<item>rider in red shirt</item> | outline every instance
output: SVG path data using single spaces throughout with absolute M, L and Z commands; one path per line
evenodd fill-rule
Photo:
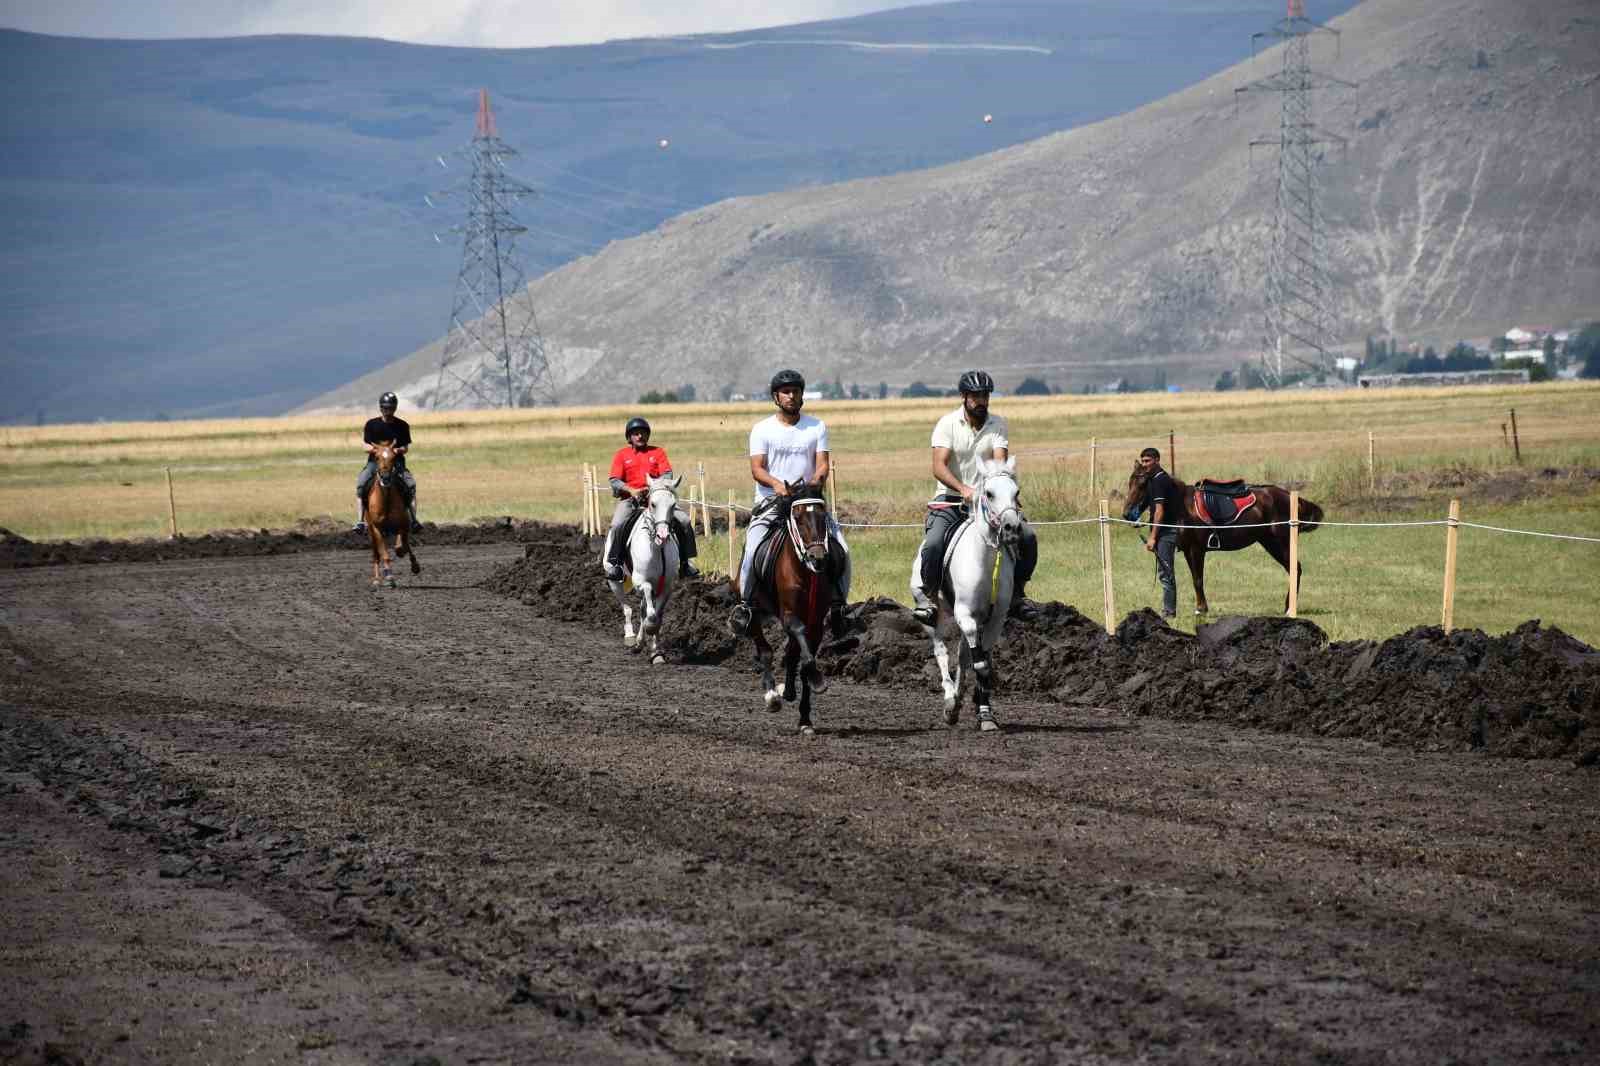
M 618 498 L 607 540 L 607 549 L 604 563 L 607 580 L 621 581 L 623 577 L 623 563 L 627 554 L 627 546 L 621 532 L 636 509 L 643 505 L 648 495 L 648 478 L 670 476 L 672 471 L 666 450 L 649 444 L 651 429 L 644 417 L 634 417 L 625 426 L 625 438 L 628 443 L 614 454 L 609 477 L 613 495 Z M 687 515 L 681 508 L 675 508 L 673 524 L 680 548 L 680 576 L 697 577 L 700 573 L 691 561 L 697 553 L 694 531 Z

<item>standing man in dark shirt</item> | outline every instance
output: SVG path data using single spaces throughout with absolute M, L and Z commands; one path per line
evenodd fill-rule
M 1160 451 L 1153 447 L 1147 447 L 1139 455 L 1138 463 L 1146 478 L 1146 497 L 1151 509 L 1151 527 L 1145 548 L 1155 554 L 1158 581 L 1162 589 L 1162 618 L 1175 618 L 1177 597 L 1174 566 L 1178 535 L 1177 526 L 1185 522 L 1185 510 L 1181 494 L 1174 480 L 1160 465 Z
M 396 416 L 398 398 L 394 392 L 384 392 L 379 401 L 380 416 L 367 420 L 363 432 L 363 447 L 368 456 L 366 464 L 358 477 L 356 488 L 358 503 L 358 519 L 353 528 L 354 532 L 364 532 L 366 528 L 366 495 L 377 473 L 376 446 L 384 441 L 392 442 L 397 457 L 396 465 L 402 481 L 412 532 L 421 531 L 421 526 L 416 517 L 416 486 L 414 477 L 406 467 L 406 454 L 411 443 L 409 424 Z

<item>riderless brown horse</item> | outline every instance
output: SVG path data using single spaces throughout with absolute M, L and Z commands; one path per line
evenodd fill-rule
M 1184 513 L 1182 517 L 1166 516 L 1164 524 L 1180 523 L 1177 546 L 1183 553 L 1192 577 L 1196 601 L 1195 614 L 1204 616 L 1209 609 L 1204 590 L 1205 555 L 1209 551 L 1236 551 L 1259 543 L 1287 573 L 1289 566 L 1289 491 L 1272 484 L 1247 485 L 1255 500 L 1226 525 L 1212 525 L 1202 513 L 1198 488 L 1173 478 L 1184 503 Z M 1148 472 L 1136 465 L 1128 483 L 1124 518 L 1133 523 L 1149 504 L 1147 497 Z M 1302 497 L 1299 501 L 1299 529 L 1302 534 L 1315 530 L 1323 517 L 1322 507 Z M 1297 566 L 1295 581 L 1297 591 L 1303 566 Z
M 758 583 L 752 602 L 754 617 L 750 629 L 761 669 L 765 703 L 769 712 L 796 698 L 797 676 L 799 681 L 799 733 L 814 735 L 811 713 L 811 694 L 824 692 L 828 684 L 816 665 L 816 651 L 822 645 L 825 623 L 834 595 L 830 573 L 828 512 L 820 489 L 800 482 L 789 485 L 790 496 L 773 496 L 771 505 L 786 511 L 774 525 L 763 554 L 769 553 L 773 561 L 764 577 L 760 572 L 760 556 L 751 578 Z M 767 642 L 761 625 L 766 617 L 776 618 L 787 635 L 784 660 L 785 684 L 780 696 L 772 673 L 772 648 Z M 734 594 L 739 593 L 735 575 Z
M 367 528 L 372 550 L 372 586 L 386 585 L 391 588 L 395 586 L 386 534 L 395 534 L 394 555 L 403 558 L 409 555 L 411 572 L 414 576 L 422 571 L 411 541 L 409 516 L 401 484 L 393 440 L 378 443 L 374 458 L 377 464 L 377 474 L 367 492 L 366 501 Z

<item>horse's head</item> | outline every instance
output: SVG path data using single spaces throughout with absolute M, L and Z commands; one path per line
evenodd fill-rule
M 1148 485 L 1150 470 L 1136 463 L 1130 476 L 1126 493 L 1126 502 L 1124 510 L 1124 520 L 1131 523 L 1136 522 L 1148 503 Z
M 372 454 L 376 463 L 379 482 L 386 489 L 390 486 L 396 471 L 398 455 L 394 449 L 394 442 L 390 440 L 376 443 L 376 451 Z
M 790 485 L 789 508 L 789 522 L 791 537 L 807 568 L 818 573 L 827 564 L 829 531 L 827 505 L 820 491 L 801 483 Z
M 1015 457 L 1001 461 L 980 458 L 977 483 L 973 491 L 977 513 L 984 524 L 996 533 L 1002 546 L 1013 550 L 1020 544 L 1024 519 L 1020 506 L 1020 487 L 1015 474 Z
M 658 544 L 663 544 L 671 534 L 671 524 L 677 501 L 676 490 L 682 481 L 681 477 L 649 477 L 647 485 L 646 513 L 652 534 Z

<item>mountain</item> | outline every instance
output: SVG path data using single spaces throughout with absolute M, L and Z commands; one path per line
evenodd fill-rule
M 700 396 L 756 390 L 779 364 L 843 382 L 949 385 L 966 365 L 989 366 L 1005 389 L 1034 374 L 1064 387 L 1163 372 L 1171 382 L 1202 386 L 1258 349 L 1277 168 L 1275 151 L 1248 146 L 1253 137 L 1278 135 L 1278 97 L 1233 91 L 1280 68 L 1275 50 L 1128 114 L 936 169 L 718 203 L 538 278 L 530 289 L 571 401 L 629 400 L 648 389 L 694 384 Z M 1600 10 L 1592 0 L 1430 0 L 1369 0 L 1332 23 L 1342 36 L 1315 45 L 1315 65 L 1358 86 L 1318 93 L 1318 123 L 1349 141 L 1326 150 L 1322 179 L 1333 285 L 1327 301 L 1337 335 L 1358 348 L 1368 333 L 1442 342 L 1491 335 L 1519 322 L 1563 324 L 1600 311 L 1600 41 Z M 425 395 L 436 346 L 315 401 L 321 405 L 365 400 L 382 381 Z
M 0 260 L 8 279 L 0 319 L 0 421 L 279 412 L 425 344 L 445 329 L 459 256 L 457 204 L 428 209 L 423 197 L 460 179 L 455 152 L 470 141 L 478 89 L 489 89 L 503 137 L 522 152 L 512 167 L 542 195 L 523 207 L 523 251 L 530 278 L 716 201 L 936 166 L 1122 113 L 1214 73 L 1247 52 L 1250 34 L 1281 12 L 1280 0 L 972 0 L 748 33 L 614 42 L 586 47 L 509 50 L 421 47 L 367 39 L 292 37 L 165 41 L 85 40 L 0 31 L 0 58 L 11 94 L 0 125 L 0 185 L 10 209 L 0 219 Z M 1348 9 L 1351 0 L 1329 0 L 1322 15 Z

